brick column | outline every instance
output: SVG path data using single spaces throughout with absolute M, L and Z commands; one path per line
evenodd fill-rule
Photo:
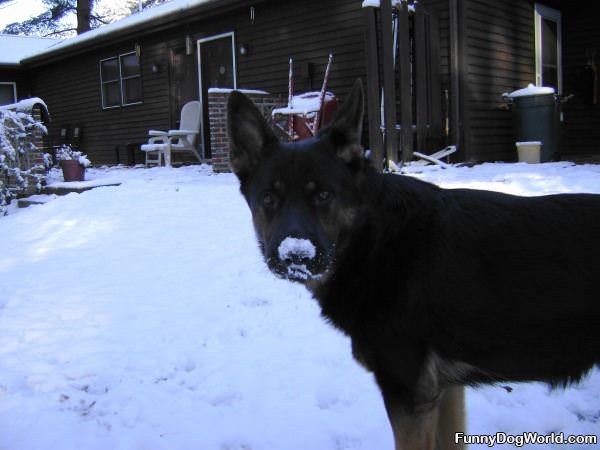
M 229 163 L 229 142 L 227 134 L 227 101 L 230 91 L 219 89 L 213 89 L 208 92 L 209 129 L 213 170 L 216 172 L 230 172 Z M 284 103 L 281 96 L 255 91 L 243 91 L 256 105 L 270 123 L 272 109 L 282 106 Z

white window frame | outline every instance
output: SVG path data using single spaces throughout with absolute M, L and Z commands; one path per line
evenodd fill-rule
M 136 102 L 128 103 L 124 103 L 124 94 L 123 83 L 124 79 L 141 78 L 141 63 L 140 66 L 140 74 L 138 75 L 123 78 L 121 64 L 121 57 L 137 53 L 134 51 L 123 53 L 118 55 L 103 59 L 99 61 L 99 66 L 101 86 L 101 92 L 102 110 L 112 109 L 129 106 L 142 104 L 143 100 Z M 118 83 L 120 91 L 120 96 L 121 100 L 119 105 L 106 106 L 104 102 L 104 81 L 102 78 L 102 62 L 116 59 L 118 63 L 119 71 L 119 78 Z
M 199 93 L 199 97 L 201 111 L 204 111 L 204 107 L 207 100 L 203 98 L 203 92 L 202 88 L 203 84 L 202 75 L 202 70 L 201 44 L 219 39 L 230 37 L 232 45 L 233 80 L 233 89 L 237 89 L 237 76 L 236 55 L 235 32 L 231 31 L 199 39 L 198 39 L 196 44 L 197 48 L 198 71 Z M 200 128 L 200 137 L 204 153 L 204 143 L 205 139 L 204 132 L 204 125 L 202 124 Z
M 13 102 L 11 103 L 16 103 L 17 101 L 17 89 L 16 82 L 0 82 L 0 85 L 12 85 L 13 89 Z
M 542 19 L 544 19 L 556 22 L 557 26 L 557 84 L 558 94 L 562 94 L 562 16 L 560 11 L 555 9 L 535 2 L 534 9 L 535 50 L 535 63 L 536 77 L 535 81 L 537 86 L 543 86 L 542 73 Z

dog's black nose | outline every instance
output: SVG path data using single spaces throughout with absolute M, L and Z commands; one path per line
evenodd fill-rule
M 311 240 L 307 239 L 292 237 L 285 237 L 279 244 L 276 251 L 276 263 L 272 268 L 280 275 L 287 278 L 299 281 L 304 281 L 319 277 L 321 271 L 319 261 L 317 248 Z
M 285 261 L 289 260 L 294 261 L 299 261 L 304 260 L 309 261 L 315 259 L 317 255 L 316 247 L 311 240 L 291 237 L 287 237 L 281 241 L 277 250 L 278 254 L 280 260 Z

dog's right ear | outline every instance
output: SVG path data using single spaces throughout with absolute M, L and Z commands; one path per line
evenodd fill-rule
M 265 156 L 271 143 L 278 141 L 260 112 L 247 96 L 237 91 L 233 91 L 230 95 L 228 101 L 228 116 L 227 125 L 230 149 L 229 155 L 231 168 L 242 183 L 256 166 L 261 158 Z
M 349 166 L 358 167 L 362 166 L 363 160 L 363 148 L 361 144 L 362 129 L 364 110 L 364 96 L 362 83 L 361 79 L 357 79 L 354 84 L 351 92 L 347 99 L 343 104 L 330 127 L 330 134 L 337 152 L 337 156 L 343 160 Z

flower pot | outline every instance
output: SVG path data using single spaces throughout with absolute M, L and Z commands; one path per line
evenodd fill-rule
M 78 160 L 61 160 L 60 163 L 63 173 L 64 181 L 68 182 L 73 181 L 84 181 L 85 171 L 85 166 L 81 165 Z

